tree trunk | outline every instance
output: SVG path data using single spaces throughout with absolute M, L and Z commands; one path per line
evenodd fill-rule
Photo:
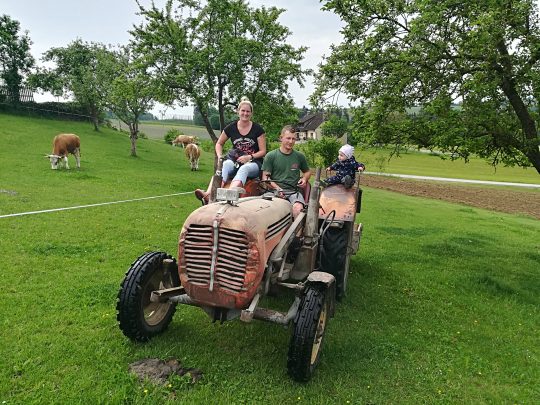
M 522 99 L 517 92 L 511 80 L 503 76 L 502 81 L 502 88 L 517 116 L 521 124 L 522 130 L 525 136 L 526 140 L 524 143 L 516 142 L 516 148 L 522 152 L 525 155 L 540 175 L 540 157 L 538 132 L 535 123 Z
M 196 105 L 199 110 L 207 131 L 214 144 L 215 145 L 217 141 L 218 137 L 217 138 L 211 126 L 208 115 L 208 109 L 204 109 L 200 102 L 196 101 Z M 214 170 L 216 170 L 218 161 L 217 156 L 215 156 L 214 159 Z
M 136 149 L 136 143 L 138 136 L 138 124 L 136 123 L 128 123 L 128 125 L 130 129 L 131 151 L 131 156 L 135 157 L 137 156 Z
M 136 135 L 131 134 L 130 136 L 131 146 L 131 156 L 136 157 L 137 155 L 136 151 L 136 147 L 137 135 L 135 134 Z
M 529 153 L 531 154 L 526 154 L 527 157 L 532 164 L 540 175 L 540 152 L 537 147 L 535 152 L 534 150 Z
M 535 122 L 517 90 L 512 74 L 512 70 L 507 49 L 502 39 L 498 44 L 497 47 L 501 56 L 501 67 L 495 66 L 495 69 L 501 73 L 501 88 L 508 99 L 521 124 L 522 130 L 526 140 L 525 142 L 516 141 L 515 147 L 525 155 L 540 175 L 540 149 L 539 151 L 540 140 Z

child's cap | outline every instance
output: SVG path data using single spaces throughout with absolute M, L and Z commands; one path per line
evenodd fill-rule
M 347 158 L 348 159 L 352 157 L 354 152 L 354 147 L 348 144 L 344 144 L 339 150 L 339 152 L 343 153 Z

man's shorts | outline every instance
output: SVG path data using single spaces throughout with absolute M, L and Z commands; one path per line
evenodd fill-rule
M 296 192 L 291 194 L 286 197 L 291 204 L 298 202 L 304 205 L 305 207 L 305 201 L 303 196 L 300 192 Z

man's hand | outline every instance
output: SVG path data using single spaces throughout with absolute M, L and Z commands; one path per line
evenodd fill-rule
M 306 180 L 303 178 L 302 178 L 298 181 L 297 185 L 300 187 L 304 187 L 306 184 Z

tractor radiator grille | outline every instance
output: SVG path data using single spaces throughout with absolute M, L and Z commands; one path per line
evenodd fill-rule
M 214 272 L 214 280 L 223 288 L 239 293 L 243 289 L 248 252 L 248 241 L 244 232 L 219 227 L 218 232 L 219 241 Z M 200 285 L 210 285 L 212 260 L 212 253 L 214 242 L 214 232 L 212 226 L 192 225 L 188 228 L 185 239 L 184 252 L 187 274 L 189 282 Z

